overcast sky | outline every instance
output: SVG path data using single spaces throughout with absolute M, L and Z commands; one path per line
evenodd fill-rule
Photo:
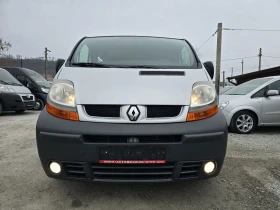
M 280 0 L 191 0 L 84 0 L 0 0 L 0 37 L 13 43 L 9 53 L 15 55 L 20 55 L 28 57 L 42 57 L 45 46 L 51 50 L 50 57 L 61 58 L 66 58 L 78 40 L 85 36 L 108 35 L 150 35 L 186 38 L 197 48 L 207 40 L 217 30 L 217 23 L 222 22 L 224 28 L 238 28 L 271 29 L 280 30 Z M 280 36 L 280 32 L 231 31 L 223 31 L 222 59 L 226 59 L 257 56 L 259 48 L 263 48 L 263 55 L 277 57 L 279 58 L 263 57 L 263 68 L 267 68 L 280 65 Z M 199 49 L 202 61 L 216 61 L 216 35 Z M 226 76 L 230 76 L 232 66 L 235 74 L 241 74 L 241 60 L 222 62 L 222 70 L 226 71 Z M 244 59 L 244 73 L 257 70 L 258 57 Z

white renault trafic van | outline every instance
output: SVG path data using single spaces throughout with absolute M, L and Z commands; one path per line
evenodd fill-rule
M 53 82 L 48 95 L 46 108 L 42 112 L 37 123 L 37 144 L 40 159 L 46 174 L 50 177 L 62 179 L 101 181 L 131 181 L 135 182 L 152 181 L 166 181 L 192 179 L 203 179 L 213 177 L 218 175 L 222 167 L 226 152 L 228 132 L 224 115 L 218 108 L 217 94 L 211 81 L 214 74 L 214 68 L 211 62 L 201 63 L 192 46 L 185 39 L 179 39 L 156 37 L 122 36 L 112 36 L 108 37 L 85 37 L 78 42 L 66 62 L 59 60 L 57 64 L 57 74 Z

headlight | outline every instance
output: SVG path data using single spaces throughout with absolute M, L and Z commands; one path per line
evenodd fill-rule
M 204 119 L 210 117 L 214 115 L 218 112 L 217 98 L 217 94 L 215 89 L 212 83 L 210 82 L 198 82 L 194 84 L 191 96 L 191 101 L 187 118 L 187 121 L 192 121 Z
M 13 88 L 5 85 L 1 85 L 0 83 L 0 92 L 8 92 L 12 93 L 15 92 Z
M 229 103 L 229 101 L 227 101 L 219 103 L 219 107 L 222 111 Z
M 49 113 L 57 117 L 70 120 L 79 120 L 78 112 L 77 112 L 75 96 L 74 86 L 72 82 L 68 80 L 55 80 L 50 88 L 47 100 L 47 109 Z
M 41 90 L 46 93 L 50 92 L 49 91 L 49 89 L 45 88 L 42 87 Z

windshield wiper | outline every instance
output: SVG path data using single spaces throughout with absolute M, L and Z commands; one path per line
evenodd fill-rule
M 82 63 L 70 63 L 73 65 L 83 67 L 93 67 L 110 68 L 139 68 L 139 69 L 143 68 L 150 69 L 160 69 L 161 67 L 146 65 L 114 65 L 99 63 L 84 63 L 80 62 Z
M 140 68 L 145 69 L 145 68 L 148 69 L 162 69 L 162 67 L 153 66 L 149 65 L 128 65 L 124 67 L 127 68 L 138 68 L 142 69 Z
M 0 82 L 7 85 L 11 85 L 22 86 L 22 84 L 12 82 L 8 82 L 1 80 L 0 81 Z
M 20 86 L 24 86 L 22 84 L 11 82 L 7 83 L 10 85 Z
M 2 80 L 0 80 L 0 82 L 4 84 L 8 84 L 8 83 Z
M 95 62 L 90 63 L 86 63 L 80 62 L 78 63 L 71 63 L 71 65 L 83 67 L 95 67 L 108 68 L 112 68 L 116 67 L 116 66 L 99 63 L 93 63 Z

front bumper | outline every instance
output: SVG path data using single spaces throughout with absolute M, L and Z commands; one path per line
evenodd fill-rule
M 18 94 L 14 93 L 1 93 L 0 96 L 0 100 L 3 106 L 3 111 L 16 111 L 25 110 L 26 108 L 21 98 Z
M 213 177 L 218 175 L 222 167 L 226 152 L 227 140 L 228 135 L 226 122 L 222 112 L 220 111 L 214 116 L 204 120 L 192 122 L 163 124 L 120 124 L 81 122 L 70 121 L 57 118 L 52 116 L 44 109 L 39 117 L 36 130 L 38 151 L 42 165 L 47 175 L 52 178 L 95 181 L 138 181 L 169 181 L 185 179 L 203 179 Z M 99 148 L 105 147 L 103 146 L 130 148 L 166 148 L 166 164 L 154 165 L 115 165 L 99 164 Z M 167 135 L 177 135 L 181 136 L 179 142 L 129 143 L 97 143 L 85 141 L 85 136 L 92 136 L 90 135 L 109 136 L 126 136 L 130 137 L 147 135 L 151 136 L 158 135 L 162 136 Z M 216 171 L 210 175 L 203 174 L 203 165 L 210 160 L 216 162 Z M 49 169 L 49 165 L 52 160 L 60 163 L 62 167 L 62 172 L 58 175 L 52 174 Z
M 35 101 L 24 101 L 24 106 L 25 104 L 26 109 L 33 109 L 35 106 Z

